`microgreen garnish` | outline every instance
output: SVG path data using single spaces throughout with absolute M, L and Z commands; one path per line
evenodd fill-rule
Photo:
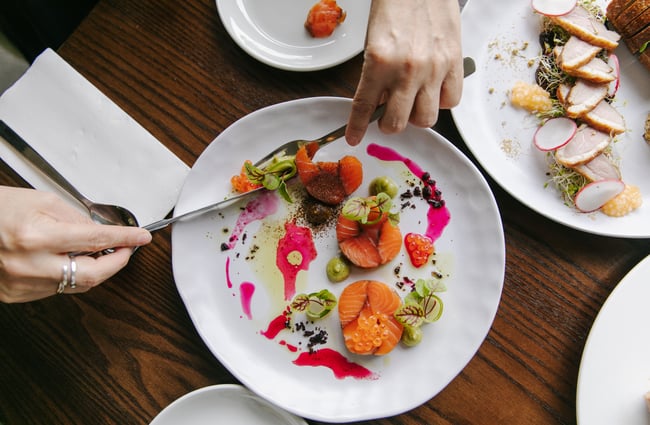
M 441 299 L 436 293 L 446 291 L 445 285 L 441 281 L 430 279 L 431 280 L 418 279 L 413 289 L 404 299 L 402 304 L 394 314 L 395 318 L 405 327 L 405 332 L 403 335 L 403 342 L 408 345 L 415 345 L 419 343 L 422 335 L 419 329 L 423 324 L 435 322 L 441 317 L 443 310 L 443 303 Z
M 367 197 L 354 197 L 347 200 L 342 209 L 342 215 L 347 218 L 361 223 L 370 225 L 379 222 L 383 217 L 384 213 L 389 212 L 388 218 L 393 222 L 398 222 L 399 220 L 396 214 L 389 214 L 392 205 L 392 200 L 390 196 L 383 192 L 376 194 L 378 195 Z
M 249 162 L 245 163 L 246 177 L 253 183 L 260 184 L 269 190 L 277 190 L 286 201 L 292 202 L 286 186 L 286 181 L 290 179 L 296 175 L 297 169 L 294 156 L 285 156 L 281 157 L 274 157 L 269 163 L 265 164 L 260 168 Z
M 647 41 L 640 47 L 639 52 L 639 53 L 643 53 L 650 44 L 650 40 L 648 41 Z
M 299 294 L 295 296 L 291 303 L 291 309 L 295 311 L 304 312 L 310 320 L 316 320 L 324 317 L 333 310 L 337 303 L 336 296 L 327 289 L 320 290 L 322 291 L 306 294 Z

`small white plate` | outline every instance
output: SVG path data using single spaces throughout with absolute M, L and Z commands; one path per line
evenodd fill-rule
M 503 0 L 497 7 L 491 1 L 471 0 L 462 10 L 463 49 L 464 55 L 473 57 L 476 63 L 476 72 L 464 80 L 463 96 L 459 105 L 452 110 L 452 115 L 465 142 L 476 158 L 499 185 L 528 207 L 557 222 L 585 232 L 615 237 L 644 238 L 650 237 L 650 148 L 642 137 L 645 119 L 650 110 L 650 88 L 648 71 L 632 56 L 622 41 L 616 50 L 621 66 L 621 81 L 614 105 L 624 117 L 629 131 L 619 136 L 614 148 L 620 157 L 623 181 L 640 187 L 644 201 L 641 207 L 625 217 L 611 218 L 600 212 L 585 214 L 565 205 L 556 188 L 548 184 L 547 167 L 544 153 L 534 148 L 532 140 L 538 121 L 529 113 L 511 106 L 508 95 L 514 83 L 519 80 L 533 84 L 536 65 L 530 63 L 542 53 L 539 42 L 540 17 L 534 14 L 529 1 L 515 0 Z M 607 1 L 597 0 L 603 8 Z
M 610 425 L 614 424 L 637 425 L 648 425 L 650 418 L 643 395 L 650 390 L 650 333 L 648 329 L 650 322 L 650 309 L 648 305 L 650 298 L 650 255 L 632 269 L 621 281 L 612 292 L 600 310 L 591 329 L 582 355 L 577 388 L 577 422 L 582 425 Z
M 322 38 L 313 38 L 303 26 L 310 9 L 319 0 L 216 0 L 217 9 L 222 23 L 233 40 L 251 56 L 266 64 L 280 69 L 294 71 L 313 71 L 332 67 L 348 60 L 363 51 L 370 7 L 370 0 L 338 0 L 338 4 L 347 14 L 345 21 L 338 26 L 330 37 Z
M 149 425 L 231 425 L 235 424 L 268 425 L 307 425 L 303 419 L 282 410 L 257 396 L 243 386 L 231 384 L 225 384 L 201 388 L 187 394 L 174 401 L 159 413 Z

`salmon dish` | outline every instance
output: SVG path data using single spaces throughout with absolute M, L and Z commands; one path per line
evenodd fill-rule
M 339 297 L 338 306 L 339 317 L 346 347 L 352 353 L 362 355 L 385 355 L 394 349 L 400 341 L 404 327 L 394 317 L 395 311 L 399 308 L 402 302 L 400 296 L 385 283 L 372 280 L 359 280 L 349 285 L 344 289 Z
M 402 244 L 402 236 L 399 227 L 390 220 L 388 212 L 384 212 L 377 220 L 364 223 L 348 218 L 341 214 L 338 219 L 336 227 L 336 235 L 340 250 L 345 257 L 356 266 L 363 268 L 374 268 L 387 263 L 393 259 L 399 254 Z
M 355 156 L 347 155 L 336 162 L 317 162 L 311 161 L 320 145 L 313 142 L 301 147 L 296 154 L 295 161 L 298 175 L 307 192 L 314 198 L 328 205 L 338 205 L 361 185 L 363 178 L 363 170 L 361 162 Z
M 330 36 L 334 31 L 346 18 L 346 12 L 339 6 L 337 4 L 335 0 L 321 0 L 311 7 L 304 25 L 311 36 L 315 38 L 322 38 Z

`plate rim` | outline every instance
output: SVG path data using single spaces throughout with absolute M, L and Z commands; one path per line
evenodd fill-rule
M 307 425 L 306 421 L 302 418 L 295 415 L 275 405 L 269 401 L 259 396 L 243 385 L 239 384 L 225 383 L 227 384 L 217 384 L 200 387 L 182 395 L 174 400 L 166 406 L 151 420 L 150 425 L 157 425 L 156 422 L 165 419 L 163 415 L 168 414 L 172 410 L 178 407 L 192 398 L 207 393 L 218 393 L 229 392 L 239 394 L 244 394 L 248 397 L 252 398 L 277 412 L 277 413 L 294 421 L 294 425 Z
M 643 283 L 637 277 L 644 271 L 650 270 L 650 255 L 647 255 L 633 266 L 614 287 L 601 306 L 588 332 L 580 359 L 580 364 L 576 384 L 576 420 L 579 425 L 581 424 L 580 418 L 584 408 L 585 386 L 584 381 L 586 372 L 584 366 L 588 358 L 592 355 L 592 350 L 593 342 L 596 337 L 594 335 L 601 323 L 608 318 L 610 306 L 617 302 L 623 292 L 631 289 L 632 285 L 642 285 Z M 642 403 L 642 394 L 639 394 L 640 400 Z M 650 380 L 648 389 L 650 392 Z
M 361 45 L 346 54 L 337 56 L 335 59 L 327 61 L 313 61 L 305 65 L 293 64 L 289 61 L 283 61 L 276 59 L 270 55 L 266 55 L 262 53 L 257 49 L 252 48 L 249 44 L 244 42 L 238 35 L 227 16 L 225 15 L 223 3 L 228 2 L 232 4 L 233 0 L 215 0 L 217 10 L 217 14 L 223 26 L 230 37 L 245 53 L 264 64 L 284 71 L 305 72 L 310 72 L 328 69 L 336 66 L 348 61 L 356 56 L 364 50 L 365 46 L 364 40 L 361 40 Z

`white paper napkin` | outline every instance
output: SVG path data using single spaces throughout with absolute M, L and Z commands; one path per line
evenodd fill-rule
M 175 204 L 188 171 L 189 167 L 53 51 L 49 49 L 43 52 L 21 78 L 0 97 L 0 117 L 84 195 L 96 202 L 121 205 L 134 213 L 142 226 L 165 217 Z M 73 203 L 73 199 L 26 161 L 0 136 L 0 157 L 36 189 L 58 192 Z

